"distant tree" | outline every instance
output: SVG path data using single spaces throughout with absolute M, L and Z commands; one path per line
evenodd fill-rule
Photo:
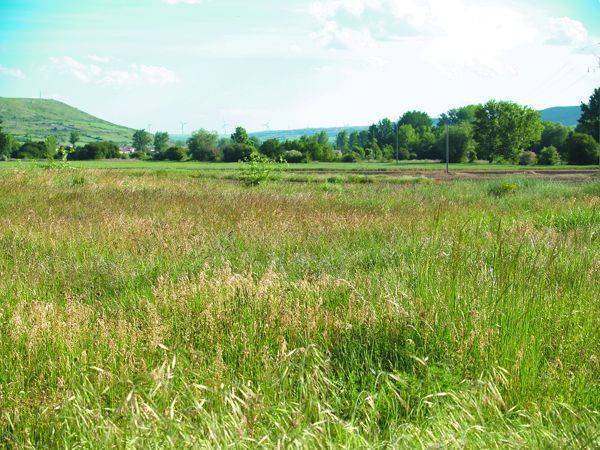
M 236 144 L 242 144 L 249 145 L 251 144 L 250 139 L 246 130 L 242 127 L 237 127 L 231 137 L 232 142 Z
M 541 148 L 553 146 L 557 149 L 562 149 L 568 137 L 572 131 L 571 128 L 565 126 L 559 123 L 549 122 L 543 122 L 543 128 L 539 147 Z
M 350 148 L 350 141 L 348 132 L 345 130 L 343 130 L 338 133 L 336 140 L 336 146 L 337 150 L 344 154 L 348 152 Z
M 565 151 L 567 158 L 568 164 L 579 164 L 583 165 L 592 164 L 598 164 L 599 160 L 600 146 L 591 135 L 577 132 L 570 135 L 565 144 Z
M 314 135 L 314 137 L 319 144 L 323 146 L 331 146 L 329 137 L 326 131 L 320 131 Z
M 38 142 L 27 142 L 22 145 L 18 148 L 14 150 L 11 156 L 18 159 L 38 159 L 47 158 L 48 156 L 46 143 L 43 141 Z
M 10 157 L 16 146 L 16 141 L 12 135 L 8 133 L 3 131 L 2 126 L 2 121 L 0 121 L 0 157 L 5 159 Z
M 519 105 L 515 103 L 491 100 L 476 111 L 476 118 L 473 124 L 474 138 L 478 145 L 478 152 L 480 157 L 491 160 L 500 158 L 514 162 L 522 152 L 529 149 L 536 143 L 540 141 L 542 130 L 542 126 L 539 113 L 531 108 Z
M 452 163 L 457 163 L 466 162 L 469 158 L 470 153 L 475 151 L 476 144 L 473 138 L 471 126 L 466 122 L 459 122 L 459 124 L 448 127 L 449 155 L 449 161 Z M 445 160 L 446 148 L 446 132 L 441 132 L 438 137 L 437 144 L 437 154 L 435 158 Z
M 296 150 L 288 150 L 283 153 L 283 157 L 286 162 L 291 163 L 299 163 L 306 162 L 305 157 L 300 151 Z
M 576 131 L 580 133 L 585 133 L 593 137 L 598 142 L 600 142 L 599 136 L 600 128 L 599 119 L 600 121 L 600 87 L 595 89 L 587 104 L 583 103 L 581 105 L 582 113 Z
M 115 159 L 121 157 L 121 153 L 118 145 L 112 142 L 92 142 L 94 143 L 89 143 L 82 147 L 77 149 L 68 155 L 68 159 L 79 160 Z
M 536 153 L 532 151 L 525 151 L 519 155 L 519 165 L 525 166 L 529 165 L 533 165 L 537 164 L 538 160 Z
M 217 144 L 218 140 L 218 134 L 201 129 L 193 133 L 191 137 L 189 138 L 187 143 L 191 158 L 200 161 L 212 161 L 216 160 L 219 152 Z
M 417 159 L 438 159 L 439 157 L 436 146 L 437 140 L 437 136 L 431 128 L 426 128 L 421 130 L 418 141 L 412 146 L 414 150 L 410 152 L 416 155 Z
M 173 146 L 162 152 L 161 152 L 165 160 L 176 161 L 182 161 L 187 157 L 187 153 L 185 148 L 178 146 Z
M 474 122 L 475 118 L 475 114 L 480 105 L 470 105 L 456 108 L 450 110 L 446 113 L 441 114 L 439 123 L 442 125 L 448 124 L 449 125 L 458 125 L 464 123 L 470 123 Z
M 427 113 L 418 111 L 410 111 L 405 113 L 400 119 L 399 124 L 402 125 L 411 125 L 416 131 L 420 131 L 424 129 L 430 128 L 433 126 L 433 122 L 431 118 Z
M 58 141 L 56 137 L 52 135 L 51 135 L 47 137 L 46 137 L 45 141 L 46 151 L 46 155 L 45 157 L 49 158 L 53 158 L 56 154 L 58 146 Z
M 281 157 L 283 153 L 283 149 L 278 139 L 268 139 L 261 144 L 259 148 L 260 153 L 264 155 L 273 160 L 277 160 Z
M 154 135 L 153 143 L 154 151 L 160 153 L 164 152 L 168 148 L 169 140 L 169 134 L 166 132 L 156 132 Z
M 557 149 L 553 146 L 548 146 L 550 147 L 545 147 L 541 150 L 539 154 L 538 161 L 540 165 L 555 165 L 559 164 L 561 160 L 560 155 Z
M 350 134 L 349 139 L 349 149 L 350 151 L 354 149 L 356 147 L 360 147 L 360 135 L 358 131 L 354 131 Z
M 135 131 L 133 137 L 133 146 L 137 152 L 143 154 L 147 152 L 148 148 L 152 141 L 152 137 L 149 133 L 142 129 Z
M 223 156 L 222 158 L 224 162 L 236 162 L 246 160 L 250 157 L 254 149 L 251 145 L 234 142 L 233 143 L 226 145 L 222 148 Z
M 407 124 L 401 125 L 398 129 L 398 150 L 399 152 L 398 159 L 410 159 L 410 153 L 414 152 L 419 142 L 419 137 L 412 125 Z
M 73 148 L 75 148 L 77 144 L 80 140 L 80 133 L 76 131 L 71 131 L 69 137 L 69 141 Z

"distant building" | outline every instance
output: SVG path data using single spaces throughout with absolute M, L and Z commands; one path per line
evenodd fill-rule
M 121 146 L 120 148 L 120 152 L 124 154 L 130 154 L 135 153 L 136 149 L 130 146 Z

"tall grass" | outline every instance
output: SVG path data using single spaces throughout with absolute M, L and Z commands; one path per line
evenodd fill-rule
M 0 444 L 16 448 L 265 446 L 334 447 L 598 447 L 600 426 L 600 318 L 598 191 L 597 184 L 567 184 L 517 178 L 504 181 L 517 186 L 509 195 L 493 195 L 497 181 L 402 184 L 335 182 L 336 189 L 323 189 L 321 185 L 280 181 L 249 189 L 234 180 L 193 179 L 169 174 L 130 174 L 116 171 L 6 170 L 0 179 Z

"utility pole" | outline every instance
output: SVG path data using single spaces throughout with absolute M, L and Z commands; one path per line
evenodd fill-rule
M 447 123 L 446 124 L 445 126 L 446 130 L 446 173 L 449 174 L 449 127 Z

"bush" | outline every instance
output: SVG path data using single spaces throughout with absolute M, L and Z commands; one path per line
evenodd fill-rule
M 295 150 L 288 150 L 283 153 L 283 157 L 286 162 L 291 163 L 299 163 L 306 162 L 304 155 L 299 151 Z
M 236 162 L 240 161 L 247 160 L 251 157 L 253 148 L 249 145 L 245 144 L 233 143 L 224 146 L 222 150 L 223 152 L 223 158 L 222 158 L 224 162 Z
M 247 187 L 256 186 L 267 180 L 274 168 L 274 164 L 270 159 L 263 155 L 258 153 L 252 153 L 248 159 L 243 162 L 240 178 Z
M 525 166 L 529 165 L 533 165 L 537 164 L 537 156 L 534 152 L 530 151 L 526 151 L 522 153 L 521 153 L 519 157 L 519 165 Z
M 495 197 L 500 197 L 516 192 L 518 189 L 518 185 L 514 183 L 506 182 L 501 182 L 490 187 L 488 191 L 489 194 Z
M 48 153 L 47 148 L 45 142 L 27 142 L 20 146 L 18 149 L 13 152 L 12 157 L 20 159 L 42 159 L 48 157 Z
M 78 148 L 68 156 L 69 159 L 78 160 L 91 160 L 102 159 L 121 158 L 122 155 L 118 146 L 112 142 L 95 142 L 93 143 L 89 143 L 82 147 Z
M 565 152 L 569 164 L 580 164 L 584 165 L 589 164 L 597 164 L 600 150 L 598 144 L 593 137 L 587 134 L 579 133 L 573 133 L 567 140 L 565 144 Z
M 556 147 L 552 146 L 548 146 L 543 148 L 540 152 L 538 160 L 540 165 L 558 165 L 560 162 L 560 155 Z
M 174 146 L 167 149 L 167 150 L 163 152 L 163 158 L 167 160 L 174 161 L 180 161 L 184 160 L 187 156 L 187 153 L 185 149 L 179 146 Z
M 355 152 L 351 152 L 353 153 L 348 153 L 343 155 L 341 159 L 342 162 L 348 163 L 352 163 L 356 162 L 360 159 L 360 155 L 359 155 Z

